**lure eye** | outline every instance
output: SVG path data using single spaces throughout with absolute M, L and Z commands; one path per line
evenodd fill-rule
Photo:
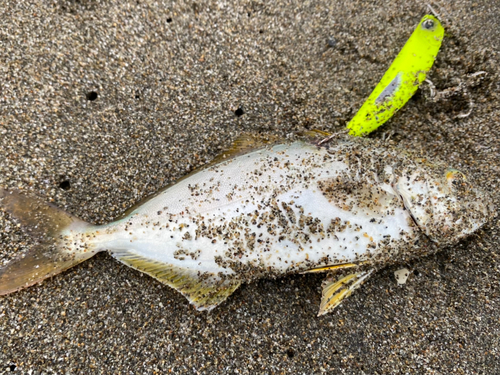
M 422 24 L 422 27 L 427 30 L 431 30 L 435 27 L 435 23 L 434 20 L 430 19 L 426 19 Z

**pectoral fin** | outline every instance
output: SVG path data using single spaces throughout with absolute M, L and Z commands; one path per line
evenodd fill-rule
M 240 284 L 240 280 L 226 279 L 222 279 L 217 275 L 209 275 L 205 274 L 201 275 L 188 269 L 175 266 L 171 264 L 162 263 L 127 251 L 116 251 L 111 254 L 121 262 L 135 269 L 148 274 L 163 283 L 168 285 L 184 295 L 195 308 L 199 311 L 205 310 L 209 311 L 222 302 L 238 288 Z
M 371 270 L 349 274 L 338 279 L 336 279 L 332 276 L 328 276 L 323 282 L 322 300 L 321 301 L 320 309 L 318 316 L 324 315 L 339 305 L 346 297 L 350 296 L 355 289 L 356 289 L 373 273 L 374 269 Z

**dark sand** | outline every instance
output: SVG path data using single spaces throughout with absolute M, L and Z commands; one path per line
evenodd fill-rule
M 364 101 L 426 11 L 425 2 L 305 1 L 274 2 L 242 1 L 235 7 L 231 1 L 133 1 L 51 0 L 22 5 L 17 1 L 4 1 L 0 6 L 0 186 L 26 190 L 50 200 L 85 220 L 101 224 L 119 216 L 127 207 L 213 158 L 242 132 L 285 135 L 303 129 L 341 130 Z M 482 231 L 454 248 L 404 265 L 413 271 L 406 285 L 397 286 L 393 272 L 401 266 L 385 268 L 330 315 L 317 318 L 322 275 L 295 276 L 245 285 L 212 313 L 196 312 L 180 294 L 149 277 L 123 266 L 104 253 L 33 288 L 0 298 L 0 371 L 28 374 L 146 374 L 159 373 L 188 374 L 500 374 L 499 346 L 500 302 L 499 226 L 496 218 Z M 494 0 L 456 1 L 434 7 L 444 17 L 447 35 L 430 78 L 442 96 L 434 101 L 426 84 L 400 113 L 371 137 L 388 136 L 401 147 L 426 151 L 431 157 L 444 159 L 456 168 L 473 170 L 480 185 L 491 192 L 496 206 L 500 208 L 500 162 L 499 89 L 500 3 Z M 0 212 L 0 265 L 29 247 L 30 239 Z M 474 108 L 467 118 L 456 118 L 468 111 L 471 102 Z M 97 100 L 86 100 L 91 91 L 97 92 Z M 59 187 L 62 181 L 69 181 L 68 191 Z M 244 114 L 238 118 L 234 111 L 241 107 Z

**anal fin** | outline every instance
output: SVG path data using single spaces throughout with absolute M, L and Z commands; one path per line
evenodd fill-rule
M 319 316 L 323 315 L 331 311 L 341 303 L 346 298 L 350 296 L 355 289 L 359 288 L 362 284 L 374 271 L 374 269 L 350 274 L 339 279 L 335 279 L 331 276 L 328 276 L 323 282 L 322 298 L 320 308 L 318 315 Z
M 130 252 L 125 251 L 123 252 L 113 252 L 112 255 L 121 262 L 131 267 L 147 274 L 155 278 L 161 282 L 173 288 L 185 296 L 189 301 L 198 311 L 211 310 L 221 303 L 237 289 L 241 282 L 233 279 L 224 279 L 214 274 L 204 274 L 200 275 L 195 271 L 169 264 L 162 263 Z
M 356 267 L 360 265 L 359 264 L 351 263 L 344 263 L 342 264 L 330 265 L 321 267 L 313 268 L 302 272 L 302 274 L 311 273 L 319 273 L 323 272 L 332 271 L 340 269 Z

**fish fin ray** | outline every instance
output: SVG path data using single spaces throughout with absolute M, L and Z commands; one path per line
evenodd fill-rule
M 320 140 L 333 135 L 333 133 L 328 132 L 317 129 L 310 129 L 312 130 L 307 130 L 299 131 L 295 134 L 300 138 L 306 140 L 314 141 L 315 140 Z
M 345 263 L 341 264 L 329 265 L 326 266 L 314 268 L 302 272 L 302 274 L 313 273 L 318 273 L 332 271 L 340 269 L 350 268 L 359 266 L 359 264 L 351 263 Z
M 310 130 L 306 130 L 297 132 L 297 135 L 303 137 L 308 137 L 312 138 L 321 137 L 327 137 L 332 135 L 334 133 L 332 133 L 317 129 L 312 129 Z
M 335 279 L 329 275 L 323 282 L 322 298 L 318 315 L 319 316 L 323 315 L 331 311 L 341 303 L 346 298 L 350 296 L 355 289 L 359 288 L 366 279 L 373 273 L 374 269 L 371 270 L 354 273 L 349 274 L 340 278 Z
M 276 136 L 270 135 L 265 136 L 254 134 L 242 134 L 235 139 L 229 148 L 228 148 L 222 152 L 217 156 L 208 164 L 203 166 L 205 168 L 233 158 L 237 156 L 242 155 L 261 148 L 270 145 L 274 144 L 278 142 L 283 139 Z
M 63 232 L 69 229 L 76 232 L 83 231 L 93 226 L 46 202 L 39 198 L 25 195 L 16 190 L 8 191 L 0 188 L 0 208 L 21 223 L 22 229 L 29 233 L 38 243 L 30 248 L 26 253 L 0 268 L 0 295 L 5 295 L 23 289 L 62 272 L 91 257 L 99 250 L 92 245 L 87 244 L 85 248 L 73 249 L 69 252 L 64 243 Z
M 112 255 L 121 262 L 130 267 L 145 273 L 176 290 L 186 297 L 191 304 L 199 311 L 207 310 L 211 310 L 224 301 L 238 288 L 241 283 L 239 280 L 235 280 L 221 279 L 218 275 L 214 274 L 201 278 L 197 272 L 170 264 L 163 263 L 141 256 L 129 251 L 113 251 Z

